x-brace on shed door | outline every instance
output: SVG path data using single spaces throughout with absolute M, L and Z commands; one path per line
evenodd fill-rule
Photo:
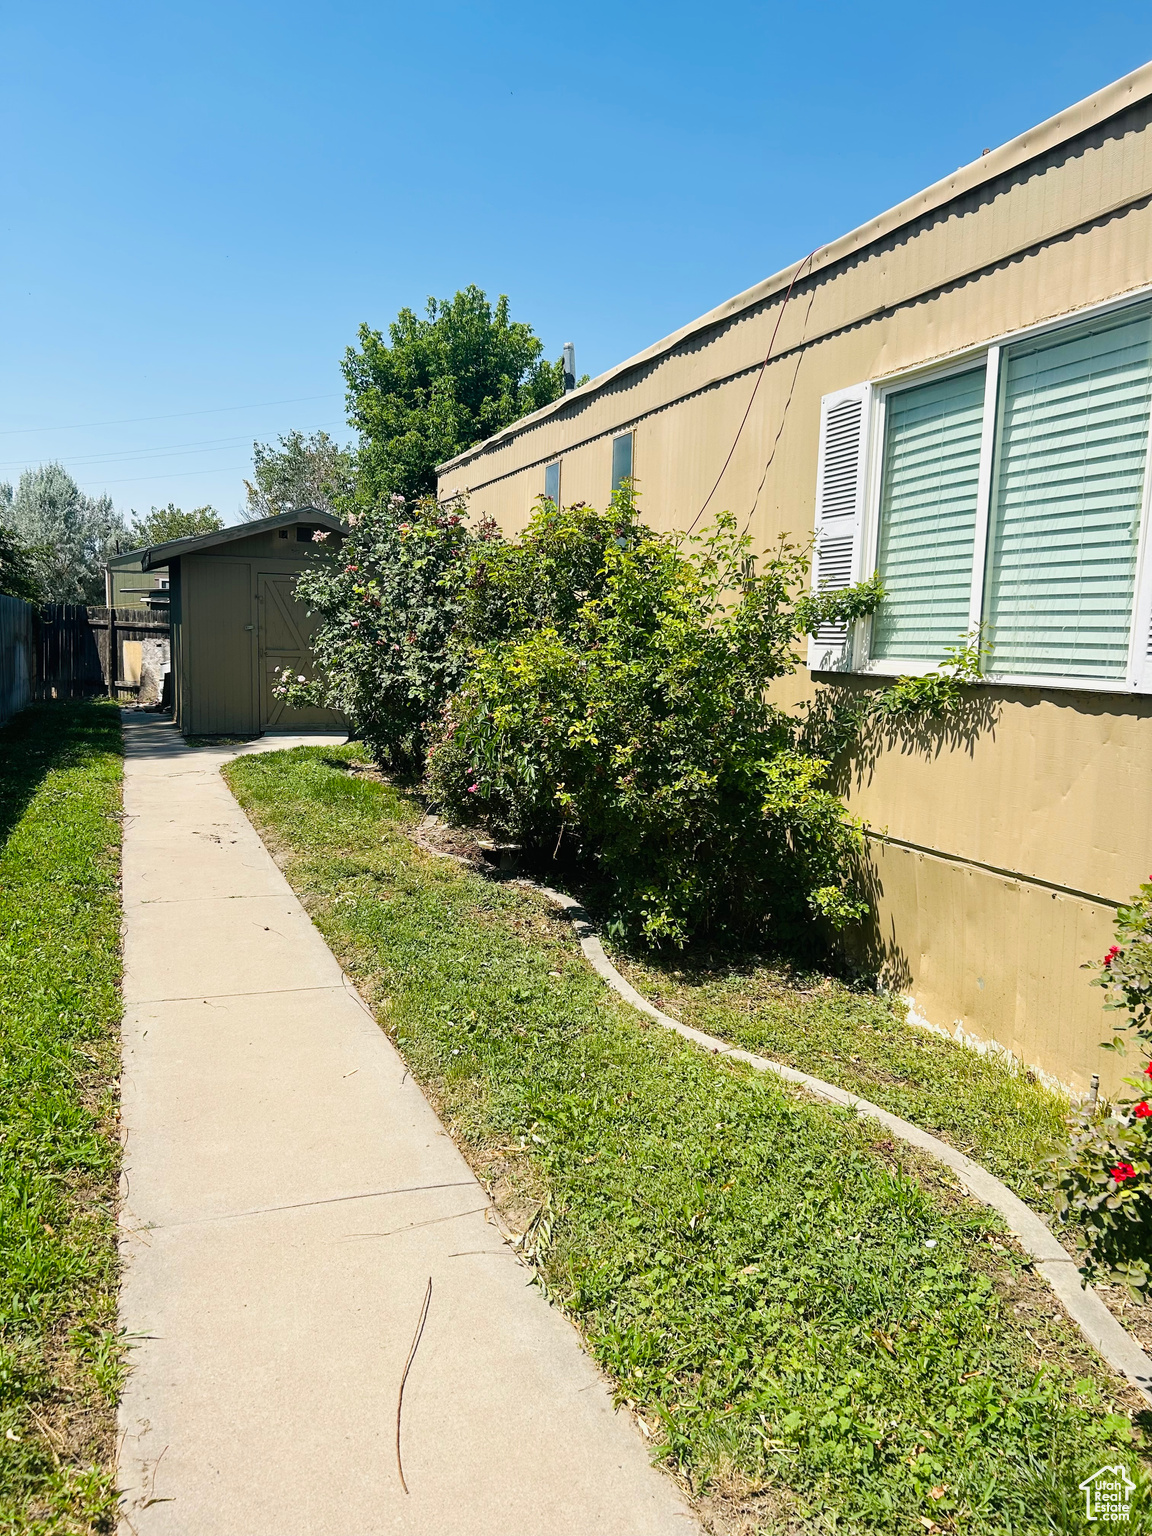
M 288 667 L 294 675 L 311 675 L 313 671 L 308 641 L 312 625 L 304 608 L 294 597 L 296 574 L 259 572 L 257 579 L 259 618 L 259 670 L 262 729 L 298 727 L 332 727 L 338 722 L 334 712 L 318 708 L 293 709 L 275 695 L 274 686 L 278 676 Z

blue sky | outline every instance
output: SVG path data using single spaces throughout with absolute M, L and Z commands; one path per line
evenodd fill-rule
M 595 374 L 733 294 L 1152 57 L 1152 9 L 1146 4 L 972 3 L 962 8 L 917 4 L 571 3 L 282 3 L 9 4 L 0 9 L 5 86 L 0 96 L 0 481 L 44 459 L 59 458 L 89 492 L 108 491 L 123 509 L 210 503 L 234 518 L 256 438 L 320 426 L 345 437 L 340 357 L 362 321 L 383 328 L 396 311 L 470 283 L 510 295 L 514 315 L 533 324 L 553 357 L 571 339 L 580 371 Z

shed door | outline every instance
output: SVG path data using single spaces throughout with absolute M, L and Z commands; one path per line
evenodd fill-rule
M 263 729 L 328 728 L 338 725 L 339 717 L 333 712 L 317 708 L 305 709 L 290 708 L 273 694 L 276 676 L 287 666 L 295 673 L 311 673 L 311 658 L 307 641 L 312 625 L 304 608 L 294 597 L 295 573 L 262 573 L 258 575 L 259 623 L 259 668 L 261 699 L 261 723 Z
M 249 562 L 211 555 L 186 556 L 182 561 L 179 637 L 183 678 L 180 685 L 180 729 L 190 735 L 234 734 L 249 735 L 259 731 L 259 693 L 254 667 L 255 659 L 252 569 Z

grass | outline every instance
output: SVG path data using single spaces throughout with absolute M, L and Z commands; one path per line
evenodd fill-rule
M 114 1442 L 120 1351 L 115 1322 L 115 1202 L 118 1153 L 115 1087 L 118 1075 L 119 976 L 120 723 L 117 709 L 101 702 L 33 705 L 0 730 L 0 1530 L 27 1536 L 115 1529 Z
M 613 961 L 642 994 L 682 1022 L 850 1090 L 946 1140 L 986 1166 L 1037 1209 L 1048 1207 L 1045 1161 L 1066 1139 L 1070 1102 L 1027 1071 L 908 1024 L 903 1003 L 824 975 L 753 956 L 738 964 L 705 955 L 679 957 L 670 961 L 616 954 Z
M 397 788 L 348 769 L 359 749 L 303 748 L 238 759 L 225 773 L 329 941 L 505 1211 L 525 1229 L 542 1284 L 572 1317 L 651 1437 L 655 1454 L 690 1486 L 716 1530 L 1016 1533 L 1086 1530 L 1077 1482 L 1106 1462 L 1124 1461 L 1143 1485 L 1129 1531 L 1152 1530 L 1152 1519 L 1129 1391 L 1105 1372 L 989 1213 L 964 1197 L 946 1171 L 920 1161 L 868 1124 L 723 1058 L 705 1055 L 627 1008 L 585 965 L 569 928 L 529 891 L 492 882 L 418 851 L 404 833 L 420 812 Z

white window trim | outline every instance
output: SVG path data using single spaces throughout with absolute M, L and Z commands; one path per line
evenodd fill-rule
M 1145 466 L 1145 493 L 1138 542 L 1128 663 L 1128 677 L 1133 692 L 1152 693 L 1152 555 L 1149 529 L 1152 517 L 1152 427 L 1150 427 Z
M 1000 366 L 1004 348 L 1140 304 L 1152 297 L 1151 284 L 1119 298 L 1096 304 L 1052 320 L 1015 331 L 928 365 L 921 365 L 872 381 L 873 407 L 867 442 L 866 488 L 861 546 L 864 557 L 856 579 L 864 579 L 877 569 L 887 397 L 915 385 L 964 372 L 985 364 L 986 375 L 968 632 L 975 633 L 981 621 L 986 578 L 995 450 L 1000 423 Z M 1016 675 L 987 670 L 983 675 L 984 682 L 1003 688 L 1053 689 L 1120 694 L 1152 693 L 1152 487 L 1152 424 L 1150 420 L 1138 545 L 1126 677 L 1088 677 L 1069 674 Z M 847 671 L 881 677 L 922 676 L 937 670 L 944 657 L 921 661 L 875 659 L 870 656 L 871 619 L 857 625 L 855 661 Z

